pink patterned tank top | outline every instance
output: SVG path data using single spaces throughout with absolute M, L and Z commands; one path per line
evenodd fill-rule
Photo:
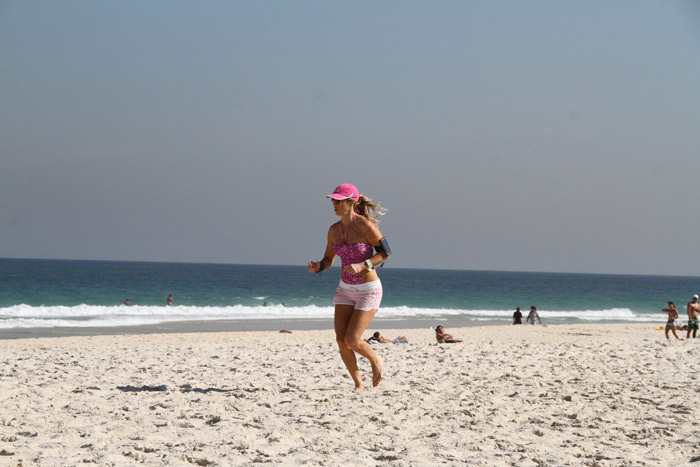
M 361 263 L 372 256 L 373 251 L 373 247 L 366 243 L 346 243 L 350 232 L 350 226 L 355 218 L 353 217 L 346 233 L 341 222 L 341 228 L 343 244 L 336 243 L 333 247 L 334 251 L 341 259 L 341 268 L 343 269 L 348 265 L 356 263 Z M 360 273 L 356 274 L 347 273 L 343 271 L 341 274 L 341 281 L 348 284 L 354 285 L 363 283 L 362 278 Z
M 341 267 L 344 268 L 348 265 L 355 263 L 361 263 L 372 256 L 373 248 L 372 246 L 366 243 L 339 244 L 335 243 L 333 247 L 334 251 L 341 259 Z M 360 274 L 353 274 L 342 272 L 341 277 L 342 282 L 349 284 L 362 284 L 363 282 Z

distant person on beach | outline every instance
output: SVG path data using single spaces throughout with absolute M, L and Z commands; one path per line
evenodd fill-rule
M 665 329 L 665 335 L 668 340 L 669 338 L 669 331 L 672 331 L 677 340 L 679 338 L 676 332 L 676 321 L 679 317 L 679 314 L 675 305 L 673 301 L 668 301 L 668 308 L 662 309 L 662 311 L 668 314 L 667 322 Z
M 694 295 L 692 301 L 688 303 L 687 308 L 688 317 L 687 334 L 687 338 L 690 338 L 692 330 L 692 337 L 696 338 L 697 333 L 699 325 L 698 321 L 698 317 L 700 312 L 700 305 L 698 302 L 698 295 Z
M 388 243 L 377 227 L 377 217 L 383 213 L 384 209 L 365 196 L 360 194 L 353 184 L 341 184 L 327 197 L 331 199 L 335 215 L 341 217 L 339 221 L 331 225 L 327 234 L 327 243 L 323 258 L 317 262 L 308 262 L 308 272 L 319 273 L 331 267 L 338 255 L 342 261 L 341 278 L 333 300 L 335 307 L 334 327 L 341 357 L 357 389 L 364 388 L 358 365 L 356 354 L 360 354 L 370 362 L 372 370 L 372 384 L 376 387 L 382 379 L 383 363 L 381 359 L 372 349 L 371 345 L 362 339 L 362 335 L 366 330 L 379 308 L 382 296 L 382 286 L 376 271 L 375 267 L 387 260 L 391 252 Z
M 401 343 L 408 343 L 407 337 L 403 336 L 399 336 L 393 340 L 384 337 L 377 331 L 366 341 L 371 344 L 375 344 L 394 343 L 394 344 Z
M 529 313 L 526 319 L 527 323 L 532 324 L 530 325 L 542 324 L 542 322 L 536 310 L 536 306 L 531 306 L 530 312 Z
M 391 340 L 382 336 L 381 336 L 380 332 L 376 331 L 368 340 L 367 338 L 367 342 L 371 344 L 385 343 L 389 343 L 392 341 Z
M 171 294 L 170 293 L 167 299 L 167 306 L 173 306 L 174 300 Z
M 513 315 L 513 325 L 521 325 L 522 323 L 522 314 L 520 308 L 521 307 L 516 307 L 516 310 Z
M 123 302 L 121 303 L 126 306 L 131 306 L 131 303 L 129 299 L 128 298 Z
M 444 327 L 440 325 L 435 328 L 436 337 L 437 343 L 458 343 L 463 341 L 460 339 L 456 339 L 450 334 L 445 333 Z

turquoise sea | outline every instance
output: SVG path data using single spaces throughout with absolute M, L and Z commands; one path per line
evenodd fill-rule
M 308 274 L 305 265 L 289 266 L 53 260 L 0 259 L 0 339 L 18 330 L 72 328 L 99 328 L 134 327 L 175 323 L 204 323 L 227 323 L 226 329 L 235 329 L 238 322 L 242 329 L 273 328 L 277 322 L 296 323 L 323 322 L 325 327 L 331 326 L 333 312 L 332 297 L 339 278 L 338 266 L 319 274 Z M 491 323 L 509 324 L 516 305 L 526 311 L 534 304 L 545 324 L 596 322 L 664 322 L 666 315 L 660 312 L 668 300 L 674 300 L 683 316 L 686 304 L 700 289 L 700 277 L 688 277 L 444 270 L 396 269 L 388 262 L 379 272 L 384 288 L 384 300 L 375 320 L 400 327 L 407 322 L 424 322 L 428 326 L 439 321 L 468 325 Z M 165 307 L 168 294 L 173 294 L 175 307 Z M 128 298 L 133 306 L 121 305 Z

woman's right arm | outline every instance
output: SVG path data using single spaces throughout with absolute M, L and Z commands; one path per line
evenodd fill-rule
M 336 256 L 335 252 L 333 248 L 334 243 L 332 239 L 331 230 L 332 232 L 332 225 L 329 229 L 327 237 L 327 245 L 322 260 L 315 262 L 311 260 L 308 264 L 308 268 L 309 272 L 316 273 L 320 272 L 331 267 L 334 262 Z

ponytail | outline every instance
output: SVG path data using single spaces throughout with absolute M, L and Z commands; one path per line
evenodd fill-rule
M 373 203 L 371 199 L 363 195 L 360 195 L 360 200 L 356 203 L 354 208 L 356 213 L 366 218 L 374 224 L 378 224 L 378 217 L 385 214 L 386 209 L 381 206 L 377 203 Z

